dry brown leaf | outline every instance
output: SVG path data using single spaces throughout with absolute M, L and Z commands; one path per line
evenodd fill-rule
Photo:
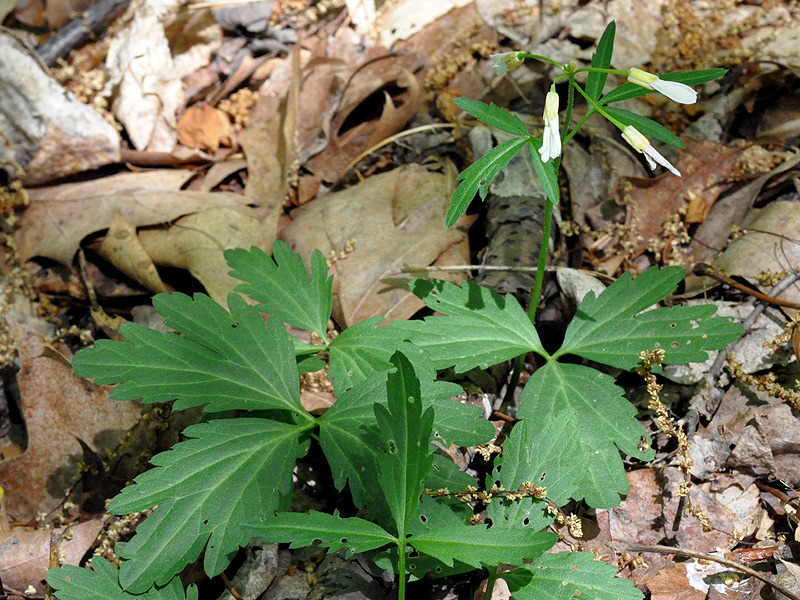
M 371 58 L 364 64 L 354 71 L 341 92 L 341 101 L 328 125 L 324 123 L 318 139 L 327 141 L 327 145 L 317 142 L 313 149 L 323 146 L 323 150 L 309 159 L 304 165 L 311 173 L 314 181 L 335 183 L 344 175 L 351 161 L 368 149 L 401 130 L 406 123 L 417 114 L 422 98 L 422 90 L 412 72 L 422 65 L 414 57 L 384 53 Z M 375 110 L 374 102 L 382 103 L 379 118 L 369 118 L 369 112 Z M 402 93 L 392 96 L 385 90 L 391 87 L 403 89 Z M 310 156 L 310 151 L 306 144 L 301 156 Z M 331 76 L 342 77 L 339 73 L 334 72 Z
M 691 585 L 687 575 L 686 567 L 682 564 L 670 564 L 665 567 L 655 575 L 649 578 L 645 582 L 649 590 L 652 600 L 704 600 L 706 597 L 706 593 L 696 589 Z
M 748 533 L 752 532 L 760 512 L 759 494 L 751 478 L 741 476 L 742 484 L 737 483 L 737 478 L 726 476 L 720 482 L 696 484 L 690 490 L 689 501 L 708 516 L 713 531 L 704 532 L 698 519 L 682 512 L 677 520 L 680 499 L 675 492 L 683 481 L 683 476 L 677 468 L 670 467 L 663 469 L 641 469 L 627 474 L 630 485 L 630 491 L 622 503 L 609 511 L 610 532 L 613 540 L 649 544 L 659 544 L 665 537 L 674 538 L 678 546 L 703 552 L 714 552 L 718 547 L 729 548 L 729 533 L 735 528 Z M 727 503 L 734 500 L 736 505 L 733 510 Z M 673 531 L 673 526 L 677 521 L 679 525 L 678 531 Z
M 123 124 L 134 147 L 138 150 L 169 152 L 174 148 L 177 137 L 176 130 L 176 114 L 183 101 L 183 90 L 180 76 L 175 67 L 162 20 L 168 10 L 167 5 L 143 4 L 135 10 L 133 20 L 110 41 L 106 61 L 106 71 L 110 85 L 117 91 L 112 106 L 115 117 Z
M 0 578 L 5 586 L 21 590 L 27 589 L 28 585 L 33 585 L 40 596 L 44 594 L 44 587 L 43 583 L 49 564 L 50 539 L 52 535 L 65 533 L 66 529 L 59 528 L 52 530 L 27 530 L 0 532 Z M 96 519 L 68 527 L 69 536 L 62 539 L 60 546 L 60 556 L 64 564 L 78 566 L 79 562 L 94 542 L 103 527 L 103 519 Z
M 625 194 L 626 201 L 632 207 L 633 221 L 637 236 L 631 240 L 632 247 L 630 258 L 636 258 L 646 250 L 649 240 L 662 238 L 663 225 L 684 206 L 692 194 L 705 200 L 704 214 L 708 212 L 720 194 L 730 187 L 728 180 L 737 161 L 746 146 L 728 146 L 705 140 L 685 139 L 686 149 L 680 152 L 676 167 L 683 175 L 679 178 L 667 173 L 653 179 L 635 178 L 624 178 L 632 186 Z
M 239 282 L 231 277 L 223 253 L 226 249 L 257 246 L 268 251 L 274 232 L 265 230 L 263 221 L 242 211 L 229 208 L 212 208 L 184 217 L 167 229 L 142 230 L 138 235 L 143 248 L 157 265 L 186 269 L 203 284 L 208 294 L 223 306 L 227 306 L 227 295 Z
M 221 145 L 231 146 L 234 133 L 233 127 L 227 115 L 220 110 L 211 106 L 198 104 L 190 107 L 182 114 L 177 123 L 177 131 L 178 141 L 188 147 L 207 151 L 216 152 Z
M 136 233 L 136 228 L 118 212 L 113 218 L 107 234 L 99 248 L 99 254 L 107 260 L 123 273 L 130 277 L 152 292 L 157 293 L 168 292 L 167 288 L 162 281 L 152 260 L 140 243 Z
M 457 249 L 456 253 L 446 255 L 457 264 L 468 264 L 468 251 L 464 251 L 458 244 L 466 244 L 466 231 L 473 221 L 472 217 L 465 218 L 455 227 L 448 229 L 444 227 L 444 218 L 454 187 L 454 171 L 451 164 L 445 174 L 414 164 L 372 177 L 361 184 L 326 196 L 295 212 L 295 220 L 283 231 L 283 236 L 306 260 L 316 247 L 327 255 L 341 252 L 353 240 L 353 250 L 332 264 L 331 270 L 334 275 L 334 318 L 343 326 L 349 326 L 375 315 L 385 316 L 389 319 L 407 319 L 424 304 L 404 287 L 397 285 L 390 288 L 385 278 L 388 272 L 407 266 L 428 266 L 440 259 L 450 249 Z M 394 276 L 393 282 L 405 282 L 415 276 Z M 462 272 L 454 275 L 450 280 L 461 281 L 466 275 Z
M 327 409 L 331 407 L 336 400 L 335 396 L 329 392 L 321 391 L 301 390 L 300 401 L 305 410 L 314 414 L 319 414 L 324 413 Z
M 206 209 L 211 206 L 237 208 L 246 206 L 248 200 L 240 195 L 224 192 L 180 191 L 180 187 L 192 174 L 178 170 L 161 170 L 153 172 L 128 173 L 87 182 L 65 184 L 29 191 L 31 203 L 22 215 L 15 236 L 20 256 L 24 261 L 33 256 L 42 256 L 70 265 L 83 237 L 109 227 L 118 212 L 135 227 L 159 224 L 172 221 L 182 216 Z
M 140 410 L 136 403 L 109 400 L 107 386 L 96 386 L 75 374 L 69 366 L 48 352 L 41 334 L 7 317 L 6 323 L 15 341 L 19 353 L 20 369 L 16 377 L 20 393 L 21 407 L 28 434 L 28 447 L 20 457 L 0 462 L 0 480 L 5 491 L 4 503 L 11 518 L 18 521 L 34 520 L 39 512 L 49 512 L 63 501 L 63 493 L 74 484 L 77 478 L 77 459 L 82 459 L 82 449 L 77 440 L 81 440 L 94 450 L 102 451 L 101 445 L 113 445 L 139 420 Z

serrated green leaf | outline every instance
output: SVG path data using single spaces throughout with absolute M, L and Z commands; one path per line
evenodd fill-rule
M 419 504 L 424 481 L 427 477 L 432 465 L 432 448 L 429 442 L 432 434 L 434 411 L 429 408 L 423 412 L 419 382 L 413 367 L 404 355 L 398 352 L 390 359 L 396 370 L 389 373 L 387 378 L 388 408 L 380 404 L 374 405 L 374 412 L 380 435 L 379 444 L 380 451 L 377 456 L 379 469 L 377 480 L 389 507 L 398 535 L 402 538 Z
M 465 492 L 467 491 L 468 486 L 476 486 L 476 481 L 472 476 L 462 470 L 450 459 L 440 454 L 434 454 L 433 464 L 430 472 L 424 483 L 424 488 L 433 491 L 447 489 L 452 493 Z M 425 499 L 427 497 L 424 493 L 422 497 L 424 501 L 420 508 L 420 512 L 426 506 Z M 473 515 L 470 508 L 469 513 L 464 516 L 463 522 Z M 466 509 L 468 508 L 466 504 L 460 502 L 458 503 Z
M 500 576 L 505 579 L 515 600 L 563 600 L 567 598 L 590 598 L 594 600 L 641 600 L 643 595 L 630 580 L 616 577 L 616 568 L 605 562 L 597 560 L 592 552 L 562 552 L 543 555 L 536 559 L 533 564 L 527 567 L 504 573 Z
M 466 525 L 459 527 L 449 525 L 442 527 L 429 528 L 408 538 L 408 543 L 418 551 L 452 566 L 457 561 L 479 568 L 483 566 L 495 566 L 501 563 L 516 565 L 522 564 L 524 559 L 536 558 L 556 543 L 558 537 L 550 532 L 535 532 L 529 529 L 516 529 Z
M 341 394 L 331 408 L 318 420 L 321 446 L 329 463 L 336 487 L 341 490 L 349 480 L 351 494 L 357 507 L 368 509 L 373 519 L 383 523 L 381 515 L 387 514 L 378 495 L 374 494 L 374 474 L 378 471 L 374 441 L 377 435 L 373 422 L 373 404 L 387 405 L 387 370 L 372 375 Z M 419 348 L 403 342 L 399 347 L 412 364 L 419 380 L 424 410 L 432 406 L 435 410 L 433 438 L 446 446 L 452 443 L 463 445 L 485 442 L 494 435 L 493 426 L 481 416 L 480 409 L 449 399 L 462 389 L 455 384 L 435 380 L 435 371 Z
M 662 80 L 679 82 L 690 86 L 703 84 L 712 81 L 721 77 L 727 72 L 727 69 L 709 69 L 697 71 L 667 73 L 659 76 Z M 654 90 L 649 90 L 633 83 L 626 83 L 619 87 L 612 90 L 602 98 L 599 103 L 604 106 L 611 103 L 645 96 L 652 93 L 659 93 Z
M 582 365 L 566 364 L 550 361 L 531 376 L 520 397 L 520 408 L 516 416 L 526 421 L 529 439 L 536 441 L 544 453 L 552 455 L 552 449 L 557 448 L 567 460 L 577 463 L 572 476 L 576 489 L 571 496 L 577 500 L 584 498 L 589 505 L 596 508 L 609 508 L 619 504 L 619 496 L 628 492 L 628 483 L 617 447 L 624 452 L 641 460 L 651 460 L 654 455 L 653 449 L 643 453 L 638 446 L 643 439 L 649 439 L 636 417 L 636 408 L 622 396 L 624 391 L 614 383 L 613 377 Z M 562 427 L 551 427 L 548 422 L 557 418 Z
M 503 455 L 495 459 L 495 467 L 487 483 L 487 490 L 496 485 L 508 491 L 518 491 L 522 484 L 531 483 L 547 490 L 549 499 L 560 505 L 565 504 L 574 490 L 572 466 L 576 461 L 574 456 L 564 455 L 560 447 L 546 446 L 548 440 L 559 438 L 546 430 L 540 437 L 535 438 L 529 435 L 527 422 L 523 420 L 516 424 L 503 446 Z M 553 518 L 547 511 L 546 501 L 528 497 L 517 500 L 510 500 L 503 496 L 498 496 L 486 507 L 487 515 L 495 528 L 527 528 L 538 531 L 553 523 Z M 560 424 L 555 416 L 546 422 L 545 427 Z
M 50 569 L 46 576 L 47 582 L 54 590 L 54 596 L 60 600 L 131 600 L 135 599 L 160 600 L 197 600 L 198 594 L 196 586 L 190 585 L 185 592 L 179 577 L 173 577 L 164 587 L 153 587 L 144 594 L 135 594 L 124 590 L 119 581 L 119 572 L 109 561 L 99 556 L 93 556 L 92 561 L 93 570 L 86 569 L 68 565 L 60 568 Z
M 685 147 L 679 137 L 660 124 L 650 119 L 629 111 L 613 107 L 607 107 L 606 111 L 625 125 L 632 125 L 641 133 L 649 137 L 654 138 L 674 147 L 681 149 Z
M 446 399 L 429 404 L 435 408 L 434 437 L 446 448 L 452 443 L 467 447 L 485 443 L 491 440 L 496 434 L 494 427 L 487 419 L 483 418 L 483 412 L 481 408 L 455 400 Z M 423 399 L 423 405 L 427 407 L 427 403 Z
M 682 364 L 707 361 L 707 351 L 719 349 L 738 338 L 743 332 L 742 326 L 727 318 L 710 318 L 716 311 L 715 306 L 682 306 L 658 309 L 637 314 L 663 299 L 677 288 L 685 273 L 681 267 L 656 268 L 652 267 L 633 280 L 628 271 L 596 298 L 591 292 L 585 297 L 567 330 L 563 345 L 553 357 L 573 354 L 623 369 L 634 369 L 639 363 L 639 353 L 659 347 L 665 350 L 664 364 Z
M 308 513 L 280 513 L 274 516 L 262 518 L 245 524 L 243 529 L 250 535 L 271 543 L 290 543 L 290 548 L 306 547 L 318 542 L 331 553 L 343 548 L 347 548 L 347 557 L 357 552 L 366 552 L 392 543 L 396 544 L 398 540 L 378 525 L 360 518 L 340 518 L 337 511 L 332 515 L 312 510 Z
M 285 242 L 276 239 L 273 248 L 273 257 L 255 246 L 249 251 L 242 249 L 227 249 L 224 255 L 231 269 L 230 276 L 246 282 L 237 286 L 234 290 L 246 294 L 259 303 L 259 308 L 296 327 L 315 332 L 327 345 L 327 325 L 330 318 L 332 301 L 332 276 L 328 277 L 327 265 L 324 257 L 318 249 L 312 252 L 310 277 L 299 254 L 294 254 Z
M 442 281 L 414 280 L 412 284 L 412 291 L 425 302 L 428 307 L 447 316 L 426 317 L 424 321 L 394 321 L 389 328 L 400 332 L 415 345 L 424 349 L 432 364 L 439 370 L 453 366 L 457 372 L 462 373 L 476 367 L 485 368 L 529 351 L 533 351 L 547 357 L 535 329 L 515 298 L 510 295 L 504 297 L 488 289 L 467 281 L 460 286 Z
M 481 199 L 485 199 L 490 184 L 499 171 L 505 168 L 513 157 L 527 141 L 528 137 L 521 137 L 507 140 L 487 152 L 473 164 L 459 174 L 458 179 L 463 180 L 454 193 L 446 217 L 446 226 L 451 227 L 466 211 L 477 192 Z
M 73 369 L 83 377 L 92 377 L 97 384 L 122 383 L 112 390 L 111 397 L 120 400 L 141 400 L 148 403 L 176 400 L 174 410 L 204 405 L 207 413 L 239 409 L 251 410 L 276 409 L 305 413 L 299 400 L 298 372 L 289 335 L 279 320 L 265 324 L 259 312 L 236 293 L 229 296 L 230 313 L 207 296 L 197 293 L 193 299 L 183 294 L 158 294 L 152 302 L 168 325 L 183 335 L 161 333 L 133 323 L 122 324 L 121 332 L 129 342 L 99 340 L 94 347 L 79 352 L 73 359 Z
M 116 514 L 124 514 L 160 505 L 137 529 L 137 535 L 118 552 L 122 559 L 120 580 L 124 588 L 134 592 L 142 592 L 154 584 L 164 584 L 187 564 L 193 562 L 205 545 L 204 568 L 209 577 L 218 574 L 226 567 L 238 548 L 249 540 L 240 523 L 278 509 L 281 497 L 289 495 L 292 489 L 292 472 L 298 452 L 298 427 L 264 419 L 239 418 L 231 420 L 217 420 L 188 427 L 183 433 L 190 440 L 179 443 L 169 451 L 156 455 L 151 462 L 157 467 L 135 478 L 136 484 L 128 487 L 110 502 L 109 510 Z
M 334 383 L 337 396 L 360 381 L 365 380 L 375 373 L 386 371 L 392 368 L 389 360 L 404 338 L 391 328 L 377 327 L 384 319 L 378 316 L 358 323 L 342 331 L 329 347 L 329 376 Z
M 380 522 L 386 522 L 389 512 L 383 496 L 375 493 L 374 477 L 378 471 L 377 450 L 373 443 L 378 434 L 373 421 L 373 405 L 377 402 L 386 403 L 386 393 L 387 372 L 374 374 L 341 394 L 331 408 L 318 420 L 320 443 L 330 467 L 335 486 L 340 492 L 348 481 L 354 504 L 360 509 L 367 508 L 372 518 Z
M 454 100 L 455 104 L 470 115 L 486 124 L 511 134 L 526 136 L 528 135 L 527 129 L 521 119 L 506 109 L 498 107 L 493 103 L 489 105 L 479 101 L 461 97 Z
M 616 25 L 615 27 L 615 21 L 611 21 L 607 26 L 598 42 L 596 51 L 592 54 L 591 67 L 606 69 L 610 68 L 613 51 Z M 592 99 L 597 100 L 601 95 L 607 79 L 607 73 L 589 72 L 584 90 Z
M 534 170 L 550 203 L 558 205 L 560 194 L 555 166 L 555 161 L 543 162 L 539 151 L 542 145 L 542 141 L 537 138 L 529 138 L 528 148 Z

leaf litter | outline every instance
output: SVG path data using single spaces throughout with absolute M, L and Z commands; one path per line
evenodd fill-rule
M 591 127 L 565 158 L 560 183 L 570 191 L 570 205 L 561 207 L 561 235 L 552 241 L 567 265 L 617 276 L 623 267 L 642 272 L 652 265 L 708 263 L 765 291 L 797 267 L 792 211 L 797 203 L 797 105 L 785 100 L 798 84 L 797 8 L 786 2 L 710 4 L 675 0 L 634 6 L 624 2 L 561 2 L 561 8 L 538 3 L 457 2 L 415 9 L 410 0 L 352 14 L 352 30 L 346 10 L 293 12 L 286 3 L 271 3 L 260 38 L 221 32 L 208 7 L 162 11 L 150 2 L 128 10 L 108 47 L 91 46 L 108 105 L 116 117 L 113 134 L 93 108 L 90 117 L 106 140 L 81 156 L 53 122 L 31 147 L 17 140 L 2 149 L 24 172 L 30 204 L 16 215 L 3 207 L 6 222 L 15 227 L 4 270 L 7 282 L 33 277 L 34 284 L 77 272 L 77 250 L 86 248 L 93 280 L 119 281 L 118 290 L 205 292 L 223 304 L 237 282 L 226 273 L 226 249 L 255 246 L 271 253 L 275 239 L 286 239 L 308 261 L 313 249 L 322 249 L 335 276 L 333 335 L 376 316 L 402 321 L 416 314 L 423 304 L 400 285 L 410 269 L 453 268 L 433 275 L 454 281 L 466 279 L 486 231 L 495 245 L 493 263 L 512 269 L 532 266 L 529 259 L 502 252 L 536 215 L 511 218 L 469 215 L 452 230 L 442 226 L 457 172 L 470 164 L 473 149 L 459 128 L 428 156 L 400 140 L 369 153 L 395 133 L 459 113 L 446 98 L 460 96 L 514 106 L 527 125 L 537 119 L 546 90 L 536 83 L 548 74 L 523 66 L 515 79 L 495 80 L 486 56 L 497 49 L 497 32 L 533 51 L 587 61 L 587 48 L 615 18 L 623 40 L 616 68 L 650 64 L 652 71 L 729 66 L 731 78 L 705 87 L 703 101 L 689 113 L 644 98 L 630 101 L 633 112 L 665 115 L 687 146 L 676 163 L 685 177 L 644 179 L 642 165 L 611 131 Z M 671 556 L 647 552 L 647 566 L 603 545 L 616 541 L 675 545 L 708 553 L 778 547 L 773 535 L 792 537 L 800 482 L 797 413 L 785 399 L 794 384 L 797 362 L 783 344 L 781 361 L 771 347 L 737 357 L 747 375 L 720 397 L 717 408 L 690 431 L 694 483 L 685 506 L 675 494 L 684 479 L 670 462 L 670 443 L 655 435 L 656 463 L 628 469 L 628 495 L 619 507 L 583 514 L 587 536 L 576 539 L 561 531 L 571 550 L 594 550 L 656 598 L 699 597 L 714 593 L 696 561 L 675 564 Z M 18 351 L 18 372 L 3 376 L 17 385 L 28 445 L 16 445 L 19 456 L 0 461 L 5 511 L 26 534 L 43 535 L 24 523 L 61 506 L 81 460 L 111 454 L 114 444 L 94 439 L 106 428 L 127 432 L 141 417 L 132 404 L 107 401 L 108 391 L 75 376 L 39 333 L 9 321 L 10 344 Z M 78 293 L 51 297 L 50 320 L 98 334 Z M 39 7 L 19 2 L 12 16 L 21 23 L 60 25 L 57 1 Z M 304 405 L 322 412 L 337 404 L 323 370 L 305 389 Z M 793 315 L 792 309 L 767 308 L 752 329 L 766 332 L 756 346 L 780 334 Z M 746 306 L 747 294 L 687 280 L 687 290 Z M 663 393 L 675 415 L 684 417 L 693 391 L 685 384 L 667 384 Z M 100 296 L 101 305 L 130 319 L 139 295 Z M 78 102 L 42 72 L 41 96 L 49 102 Z M 562 321 L 575 312 L 554 281 L 547 302 Z M 349 172 L 351 162 L 365 154 L 357 169 L 368 176 L 361 183 Z M 232 95 L 238 86 L 253 95 L 238 108 Z M 303 30 L 304 42 L 288 52 L 294 30 Z M 181 46 L 177 30 L 199 32 Z M 8 118 L 9 101 L 0 95 L 0 117 Z M 643 423 L 655 433 L 653 417 L 642 408 Z M 293 583 L 288 575 L 276 581 L 274 592 Z M 632 382 L 627 393 L 634 401 L 643 391 Z M 25 574 L 41 594 L 40 574 Z M 725 247 L 734 226 L 745 231 Z M 84 501 L 80 519 L 98 518 L 87 509 Z M 531 176 L 512 167 L 508 178 Z M 23 108 L 41 100 L 29 93 Z M 120 155 L 146 167 L 119 163 Z M 13 268 L 27 260 L 28 275 Z M 793 286 L 779 296 L 794 298 Z

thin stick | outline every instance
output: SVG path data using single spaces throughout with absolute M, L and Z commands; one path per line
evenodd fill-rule
M 363 158 L 385 146 L 395 141 L 419 132 L 434 129 L 441 129 L 454 128 L 458 125 L 450 123 L 434 123 L 417 127 L 400 132 L 385 139 L 378 144 L 364 151 L 352 161 L 347 167 L 344 173 L 346 174 L 358 164 Z
M 695 274 L 707 276 L 737 289 L 748 295 L 752 296 L 759 300 L 775 305 L 795 309 L 800 309 L 800 304 L 786 300 L 784 300 L 767 295 L 728 276 L 718 272 L 708 265 L 698 265 L 695 269 Z
M 387 276 L 420 272 L 454 272 L 471 270 L 484 271 L 497 271 L 518 272 L 533 273 L 537 272 L 538 267 L 494 265 L 450 265 L 448 266 L 417 266 L 405 267 L 387 272 Z M 590 275 L 609 283 L 613 282 L 614 278 L 604 273 L 583 269 L 575 269 L 582 273 Z M 545 268 L 546 272 L 555 272 L 559 267 L 551 266 Z
M 221 579 L 231 595 L 237 600 L 243 600 L 242 596 L 239 594 L 231 582 L 223 571 L 220 574 Z
M 651 545 L 623 542 L 611 542 L 606 545 L 618 552 L 626 550 L 637 552 L 648 552 L 686 556 L 692 558 L 714 562 L 742 572 L 762 581 L 777 591 L 783 594 L 792 600 L 800 600 L 799 596 L 773 581 L 768 577 L 749 567 L 743 564 L 714 555 L 691 550 L 661 545 Z

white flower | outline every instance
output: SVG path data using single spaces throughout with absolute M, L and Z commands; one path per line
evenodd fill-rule
M 504 53 L 490 55 L 490 58 L 495 60 L 497 62 L 494 66 L 497 76 L 501 76 L 507 72 L 512 70 L 523 64 L 525 58 L 519 55 L 523 54 L 519 52 L 506 52 Z
M 645 88 L 655 90 L 675 101 L 684 104 L 692 104 L 696 102 L 697 98 L 697 92 L 689 86 L 678 82 L 661 80 L 658 76 L 636 68 L 630 68 L 628 76 L 628 81 Z
M 655 169 L 657 163 L 663 166 L 677 176 L 681 176 L 680 172 L 671 165 L 668 160 L 661 155 L 658 151 L 654 149 L 647 138 L 643 135 L 633 126 L 627 126 L 622 132 L 623 138 L 636 150 L 644 155 L 650 168 Z
M 546 96 L 543 120 L 544 118 L 544 125 L 543 142 L 539 152 L 543 162 L 548 162 L 550 159 L 558 157 L 561 153 L 561 138 L 559 132 L 559 118 L 558 114 L 559 106 L 559 97 L 557 93 L 551 89 Z

